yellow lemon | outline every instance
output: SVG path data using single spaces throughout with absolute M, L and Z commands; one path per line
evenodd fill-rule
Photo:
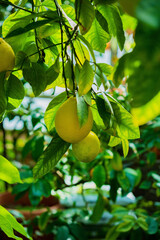
M 15 55 L 13 50 L 11 46 L 5 41 L 1 38 L 0 39 L 0 72 L 7 71 L 7 70 L 12 70 L 14 68 L 15 62 Z M 9 71 L 8 71 L 6 75 L 6 77 L 8 77 L 10 73 Z
M 79 161 L 86 162 L 90 162 L 95 159 L 95 158 L 98 154 L 100 150 L 100 142 L 97 136 L 94 132 L 91 131 L 84 139 L 77 143 L 72 144 L 72 149 L 75 156 Z
M 87 136 L 91 129 L 92 129 L 93 121 L 92 111 L 91 110 L 89 106 L 88 119 L 85 124 L 81 127 L 80 126 L 77 113 L 77 102 L 75 97 L 71 97 L 61 105 L 56 114 L 55 119 L 55 127 L 58 134 L 63 140 L 70 143 L 74 143 L 78 142 Z

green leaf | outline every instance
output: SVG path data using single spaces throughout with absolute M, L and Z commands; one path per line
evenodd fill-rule
M 92 178 L 95 183 L 96 183 L 97 187 L 101 188 L 100 187 L 105 183 L 106 177 L 106 173 L 104 167 L 101 165 L 99 165 L 95 167 L 93 171 L 93 178 Z
M 78 89 L 79 96 L 81 96 L 87 94 L 87 92 L 91 89 L 93 82 L 94 77 L 94 73 L 92 68 L 88 61 L 86 60 L 83 65 L 81 70 L 80 71 L 78 86 L 79 84 L 79 91 Z
M 155 181 L 156 180 L 158 182 L 160 182 L 160 175 L 159 175 L 155 173 L 151 173 L 151 175 Z
M 31 66 L 29 68 L 25 68 L 23 69 L 23 73 L 24 79 L 28 82 L 29 82 L 32 87 L 34 95 L 36 96 L 40 95 L 41 92 L 44 91 L 47 85 L 47 80 L 44 67 L 41 64 L 37 63 L 31 63 Z
M 5 90 L 5 74 L 7 73 L 3 72 L 1 73 L 0 74 L 0 123 L 1 121 L 1 120 L 7 106 L 7 100 Z
M 0 208 L 0 227 L 5 233 L 8 237 L 19 240 L 22 240 L 22 238 L 16 237 L 13 231 L 14 230 L 15 230 L 24 236 L 29 239 L 33 239 L 30 237 L 29 237 L 22 225 L 18 223 L 16 219 L 4 208 L 1 205 Z
M 113 67 L 111 65 L 104 63 L 98 63 L 95 65 L 99 67 L 97 68 L 101 68 L 99 69 L 108 77 L 110 77 L 111 73 L 112 75 Z
M 43 231 L 46 227 L 48 223 L 48 221 L 50 217 L 50 215 L 48 211 L 47 211 L 43 213 L 42 213 L 39 218 L 38 221 L 38 226 L 41 231 Z
M 68 227 L 64 225 L 65 226 L 60 226 L 58 229 L 57 235 L 56 238 L 58 240 L 65 240 L 69 239 L 69 231 Z
M 47 19 L 49 20 L 43 20 L 35 22 L 30 23 L 24 27 L 20 27 L 14 30 L 9 32 L 5 38 L 8 38 L 17 36 L 25 33 L 31 30 L 36 29 L 39 27 L 44 25 L 54 20 L 50 19 Z
M 75 2 L 76 18 L 77 22 L 78 20 L 80 30 L 81 32 L 81 34 L 85 34 L 90 28 L 95 17 L 95 13 L 94 8 L 90 1 L 88 0 L 76 0 Z
M 101 117 L 100 117 L 96 104 L 95 104 L 93 105 L 92 106 L 92 112 L 94 121 L 98 128 L 99 127 L 103 129 L 105 129 L 106 128 Z
M 122 172 L 118 172 L 117 177 L 117 179 L 120 185 L 124 191 L 128 193 L 130 189 L 130 182 L 126 175 L 124 171 L 120 171 Z
M 69 227 L 70 231 L 73 236 L 77 237 L 78 240 L 86 240 L 86 234 L 84 230 L 83 226 L 80 226 L 82 225 L 75 223 L 71 223 L 73 224 L 69 224 Z
M 129 147 L 129 143 L 127 139 L 122 139 L 122 146 L 124 158 L 128 155 Z
M 119 224 L 117 228 L 116 227 L 116 231 L 121 232 L 126 232 L 130 231 L 135 224 L 135 222 L 133 221 L 127 221 L 127 220 Z
M 67 99 L 66 92 L 64 92 L 55 97 L 54 98 L 49 104 L 47 108 L 44 116 L 44 120 L 46 125 L 49 132 L 52 132 L 55 126 L 55 116 L 57 111 L 64 101 Z
M 117 240 L 118 237 L 120 233 L 118 232 L 116 232 L 116 226 L 115 226 L 111 228 L 107 231 L 107 233 L 105 239 L 106 240 Z
M 112 136 L 111 135 L 110 140 L 108 144 L 108 146 L 113 147 L 114 147 L 121 143 L 122 139 L 117 137 Z
M 119 137 L 123 139 L 135 139 L 140 137 L 140 134 L 138 125 L 136 121 L 132 115 L 119 103 L 113 98 L 109 95 L 107 94 L 108 97 L 111 103 L 114 112 L 115 118 L 115 122 L 116 120 L 117 125 L 116 129 Z
M 90 44 L 87 39 L 82 36 L 83 35 L 78 35 L 78 36 L 82 42 L 86 45 L 89 50 L 91 55 L 94 62 L 96 62 L 96 60 L 94 52 L 91 45 Z
M 108 105 L 107 99 L 105 102 L 105 99 L 99 96 L 96 96 L 96 103 L 99 114 L 103 121 L 107 129 L 108 127 L 109 129 L 111 117 L 112 107 L 109 103 Z
M 124 171 L 130 182 L 130 183 L 132 190 L 134 186 L 138 185 L 139 181 L 140 183 L 141 177 L 141 172 L 140 172 L 137 170 L 130 168 L 125 168 Z
M 157 233 L 158 231 L 158 223 L 156 219 L 152 217 L 148 217 L 146 220 L 146 221 L 148 225 L 148 232 L 147 233 L 152 235 L 153 234 Z
M 148 225 L 145 218 L 141 217 L 140 216 L 137 220 L 137 224 L 145 231 L 148 231 Z
M 112 168 L 116 171 L 121 171 L 123 168 L 122 159 L 120 155 L 119 156 L 118 152 L 114 152 L 113 157 L 110 161 Z
M 24 46 L 23 50 L 26 54 L 26 55 L 31 57 L 27 58 L 32 62 L 37 62 L 39 58 L 39 54 L 37 52 L 37 46 L 35 42 L 33 41 L 28 41 Z M 23 60 L 23 55 L 22 58 L 23 62 L 25 60 L 25 56 Z
M 116 87 L 120 87 L 119 86 L 121 83 L 125 75 L 125 66 L 128 56 L 128 54 L 125 54 L 125 55 L 121 57 L 115 65 L 114 68 L 113 79 L 113 83 L 114 83 Z
M 7 110 L 11 110 L 17 108 L 21 103 L 24 97 L 25 93 L 23 85 L 21 81 L 15 76 L 11 74 L 7 82 L 6 90 L 6 94 L 8 98 Z
M 54 170 L 53 169 L 57 163 L 65 153 L 71 144 L 67 143 L 60 138 L 56 132 L 54 132 L 52 141 L 51 142 L 45 150 L 37 163 L 33 169 L 33 174 L 35 178 L 39 178 L 43 176 L 52 170 Z
M 97 201 L 95 207 L 94 206 L 93 212 L 90 218 L 90 220 L 96 223 L 97 222 L 101 219 L 104 209 L 104 203 L 103 196 L 99 193 Z
M 46 75 L 46 82 L 47 82 L 46 84 L 48 85 L 52 83 L 58 78 L 59 74 L 61 71 L 59 61 L 59 56 L 58 56 L 54 64 L 48 69 L 47 68 Z
M 38 29 L 38 37 L 42 39 L 49 37 L 52 35 L 56 34 L 59 30 L 60 32 L 60 26 L 58 22 L 52 22 L 52 24 L 49 23 L 42 26 Z
M 119 12 L 118 8 L 113 5 L 99 5 L 98 8 L 98 10 L 106 20 L 108 22 L 108 26 L 110 34 L 115 37 L 117 38 L 118 43 L 121 50 L 123 50 L 125 39 L 122 23 Z
M 78 40 L 74 40 L 73 43 L 76 55 L 77 58 L 80 65 L 83 65 L 86 60 L 90 61 L 88 60 L 90 60 L 90 55 L 88 50 L 85 45 L 84 45 Z
M 150 189 L 152 184 L 151 181 L 147 180 L 145 180 L 140 184 L 139 188 L 142 189 Z
M 7 159 L 0 155 L 0 179 L 9 183 L 9 184 L 13 184 L 18 182 L 22 182 L 20 178 L 19 172 L 18 172 L 17 168 L 12 165 Z
M 94 50 L 104 53 L 104 51 L 105 53 L 106 43 L 110 41 L 110 35 L 102 29 L 102 28 L 97 20 L 95 19 L 92 24 L 92 26 L 88 33 L 87 33 L 85 37 L 89 42 L 93 49 Z
M 88 118 L 88 107 L 82 95 L 80 98 L 77 92 L 76 96 L 77 102 L 77 111 L 79 123 L 80 123 L 80 127 L 81 127 L 87 122 Z
M 115 202 L 117 197 L 117 191 L 119 187 L 119 186 L 118 182 L 116 178 L 114 178 L 110 180 L 110 194 L 111 200 Z
M 15 63 L 15 67 L 18 68 L 22 68 L 22 65 L 23 67 L 25 63 L 28 62 L 29 62 L 27 58 L 27 54 L 26 53 L 22 51 L 18 51 L 16 55 Z
M 96 18 L 99 23 L 105 32 L 106 31 L 108 33 L 109 33 L 108 24 L 106 20 L 101 13 L 97 10 L 96 11 Z
M 48 49 L 49 53 L 50 51 L 51 53 L 54 57 L 59 55 L 59 53 L 58 49 L 56 45 L 56 43 L 55 43 L 48 38 L 44 38 L 43 37 L 42 42 L 44 48 L 49 48 L 44 51 L 46 51 L 46 54 Z

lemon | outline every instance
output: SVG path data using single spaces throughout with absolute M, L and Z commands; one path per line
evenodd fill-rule
M 0 72 L 5 72 L 3 71 L 12 70 L 14 68 L 15 62 L 15 55 L 13 50 L 11 46 L 5 41 L 1 38 L 0 39 Z M 6 73 L 6 77 L 8 77 L 10 73 L 9 71 Z
M 81 127 L 80 126 L 77 113 L 77 102 L 75 97 L 71 97 L 61 105 L 56 114 L 55 119 L 55 127 L 58 134 L 64 141 L 71 143 L 75 143 L 80 141 L 87 136 L 91 129 L 92 129 L 93 121 L 93 120 L 92 112 L 89 106 L 88 117 L 88 119 L 85 124 Z
M 90 131 L 90 132 L 84 139 L 77 143 L 72 144 L 72 149 L 75 156 L 79 161 L 86 162 L 90 162 L 95 159 L 95 158 L 98 154 L 100 150 L 100 142 L 97 136 L 94 132 Z

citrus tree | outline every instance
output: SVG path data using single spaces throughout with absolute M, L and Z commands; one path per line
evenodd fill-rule
M 160 87 L 159 74 L 159 53 L 160 49 L 159 38 L 159 3 L 155 0 L 147 0 L 135 1 L 130 5 L 124 0 L 119 1 L 111 0 L 71 0 L 67 1 L 57 0 L 13 0 L 9 1 L 0 0 L 0 5 L 12 7 L 12 12 L 4 21 L 2 27 L 2 37 L 0 41 L 0 120 L 2 121 L 8 112 L 18 108 L 25 96 L 24 86 L 27 81 L 30 85 L 35 98 L 47 90 L 62 87 L 63 91 L 55 96 L 49 104 L 44 114 L 45 125 L 52 140 L 47 146 L 33 169 L 33 173 L 35 180 L 54 170 L 56 165 L 68 149 L 73 149 L 73 153 L 77 160 L 84 162 L 92 162 L 100 152 L 105 151 L 104 145 L 99 146 L 103 131 L 103 141 L 112 148 L 122 143 L 123 154 L 126 158 L 129 148 L 129 140 L 140 138 L 139 126 L 159 115 L 159 91 Z M 114 40 L 117 44 L 116 50 L 121 51 L 122 57 L 114 64 L 110 65 L 96 61 L 96 54 L 105 52 L 107 43 Z M 21 181 L 17 169 L 11 165 L 5 157 L 1 156 L 0 178 L 12 184 Z M 16 221 L 1 206 L 0 217 L 4 220 L 7 213 L 6 224 L 0 222 L 1 229 L 10 237 L 17 239 L 13 232 L 13 228 L 26 236 L 28 236 Z M 118 88 L 122 81 L 127 81 L 131 104 L 131 113 L 123 107 L 121 103 L 113 96 L 111 89 Z M 122 160 L 119 154 L 115 151 L 114 156 L 111 161 L 112 168 L 116 171 L 122 171 L 118 176 L 119 182 L 125 181 L 127 173 L 123 172 Z M 99 195 L 93 217 L 98 221 L 103 213 L 98 214 L 96 209 L 100 209 L 103 200 L 100 188 L 103 184 L 103 178 L 101 184 L 97 183 Z M 127 29 L 133 33 L 133 45 L 128 50 L 124 40 L 127 36 Z M 117 186 L 112 181 L 112 199 L 116 199 Z M 96 171 L 103 176 L 104 168 L 100 164 Z M 145 227 L 144 219 L 139 219 L 139 225 Z M 129 225 L 129 229 L 133 228 L 134 221 Z M 125 14 L 125 10 L 129 15 Z

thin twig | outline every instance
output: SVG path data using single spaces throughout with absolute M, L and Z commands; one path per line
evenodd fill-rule
M 41 59 L 41 55 L 40 50 L 38 44 L 38 38 L 37 31 L 38 30 L 34 29 L 35 36 L 35 40 L 38 52 L 39 57 L 39 61 Z M 34 4 L 33 0 L 32 1 L 32 13 L 34 13 Z M 32 21 L 35 22 L 35 20 L 33 17 Z
M 64 49 L 63 44 L 64 44 L 63 39 L 63 30 L 62 19 L 63 17 L 61 12 L 59 8 L 59 6 L 57 0 L 54 0 L 56 6 L 57 12 L 60 18 L 59 22 L 61 31 L 61 47 L 62 63 L 63 70 L 62 74 L 65 82 L 65 87 L 67 95 L 67 97 L 69 97 L 69 93 L 67 87 L 67 82 L 65 73 L 64 62 L 64 57 L 65 57 L 63 53 L 64 53 Z
M 22 7 L 16 5 L 8 1 L 4 0 L 0 0 L 0 3 L 7 5 L 9 5 L 13 6 L 13 7 L 27 12 L 32 13 L 33 13 L 33 12 L 29 10 Z

